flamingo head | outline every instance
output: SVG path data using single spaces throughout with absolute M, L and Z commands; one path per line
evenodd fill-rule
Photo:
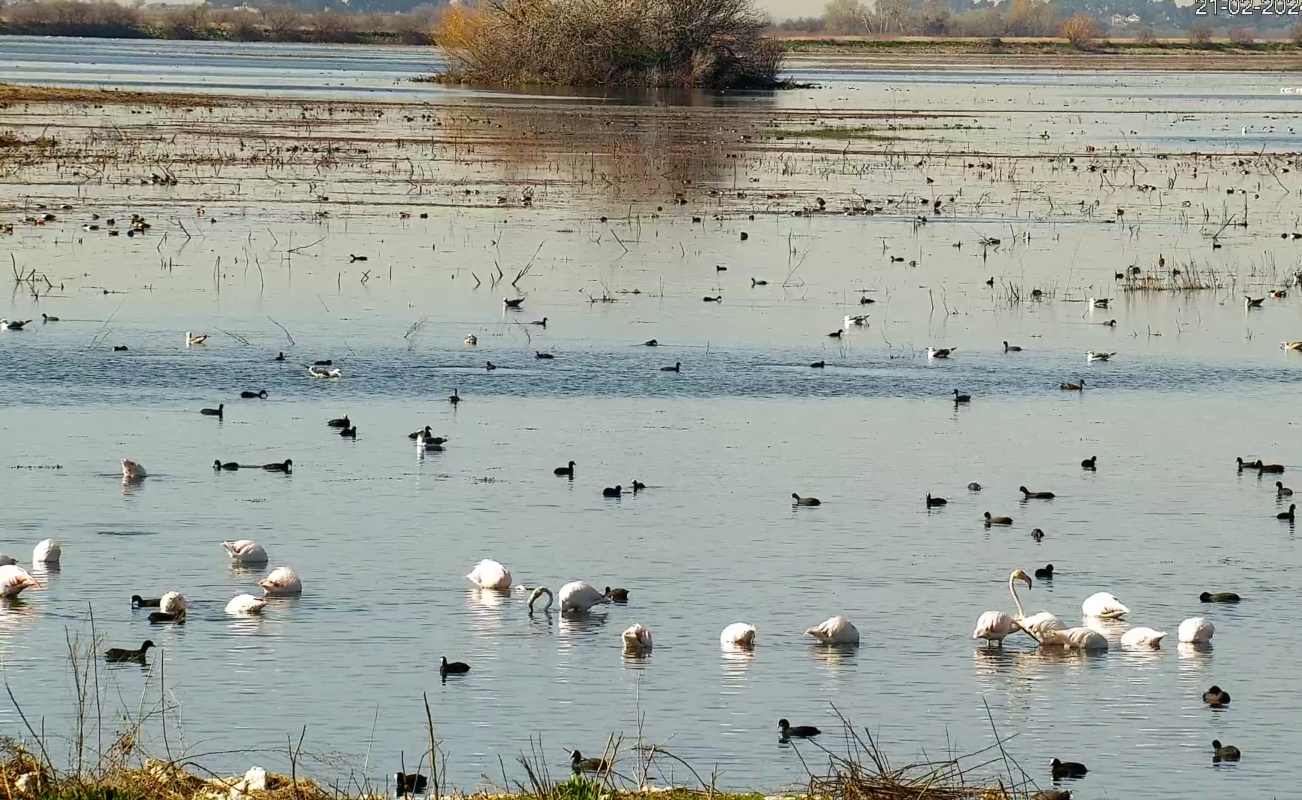
M 1011 573 L 1010 577 L 1010 581 L 1017 580 L 1023 581 L 1028 589 L 1032 589 L 1032 578 L 1022 569 L 1018 568 Z

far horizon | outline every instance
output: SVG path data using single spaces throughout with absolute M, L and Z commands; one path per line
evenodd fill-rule
M 811 0 L 756 0 L 757 5 L 767 12 L 777 20 L 808 16 L 822 16 L 825 4 Z

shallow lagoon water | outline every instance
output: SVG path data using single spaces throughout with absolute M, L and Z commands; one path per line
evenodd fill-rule
M 1299 357 L 1276 346 L 1302 334 L 1295 296 L 1247 314 L 1239 297 L 1286 281 L 1297 257 L 1274 233 L 1294 220 L 1289 194 L 1253 199 L 1255 227 L 1211 252 L 1204 223 L 1179 218 L 1179 194 L 1140 206 L 1141 229 L 995 209 L 913 227 L 908 216 L 727 215 L 693 227 L 682 212 L 597 224 L 598 191 L 556 187 L 531 211 L 436 207 L 426 221 L 359 204 L 322 221 L 289 206 L 219 196 L 195 222 L 197 180 L 169 199 L 137 188 L 159 230 L 129 241 L 79 231 L 92 207 L 126 216 L 110 185 L 46 191 L 87 200 L 55 225 L 21 229 L 6 242 L 18 263 L 43 269 L 65 288 L 34 301 L 24 289 L 0 301 L 3 317 L 38 319 L 28 332 L 0 334 L 0 433 L 4 466 L 54 466 L 0 471 L 0 549 L 25 559 L 36 540 L 53 535 L 65 544 L 63 569 L 0 615 L 4 675 L 26 711 L 59 736 L 72 729 L 65 633 L 89 635 L 88 606 L 106 644 L 159 643 L 151 670 L 119 666 L 100 672 L 112 716 L 156 704 L 165 672 L 170 746 L 220 771 L 287 767 L 285 738 L 306 726 L 312 773 L 343 782 L 351 771 L 379 778 L 425 749 L 423 693 L 427 693 L 453 785 L 465 788 L 520 777 L 512 759 L 541 735 L 553 773 L 563 773 L 569 747 L 595 755 L 613 732 L 658 742 L 731 788 L 773 789 L 802 783 L 801 760 L 777 739 L 777 718 L 823 727 L 825 747 L 840 748 L 833 706 L 875 735 L 897 761 L 981 749 L 993 743 L 985 703 L 1013 755 L 1045 786 L 1053 756 L 1090 764 L 1076 797 L 1121 797 L 1138 785 L 1155 797 L 1287 795 L 1279 786 L 1298 744 L 1291 677 L 1301 644 L 1286 621 L 1298 615 L 1296 531 L 1278 520 L 1272 479 L 1234 472 L 1235 455 L 1292 464 Z M 1007 572 L 1053 562 L 1057 577 L 1021 594 L 1028 610 L 1050 609 L 1072 624 L 1088 594 L 1112 590 L 1132 609 L 1131 622 L 1173 632 L 1182 618 L 1204 613 L 1218 625 L 1213 648 L 1061 658 L 1036 653 L 1025 639 L 991 653 L 967 638 L 981 610 L 1008 609 Z M 527 614 L 523 592 L 504 597 L 471 590 L 461 576 L 484 556 L 504 561 L 520 584 L 558 587 L 571 578 L 630 588 L 632 601 L 578 620 Z M 304 577 L 303 598 L 275 601 L 262 620 L 230 620 L 221 607 L 262 573 L 229 568 L 218 542 L 247 536 Z M 1111 274 L 1133 262 L 1151 269 L 1159 255 L 1232 274 L 1218 290 L 1123 294 Z M 789 180 L 832 196 L 915 192 L 921 176 L 878 171 L 860 180 L 805 170 Z M 127 597 L 181 589 L 195 606 L 185 627 L 151 629 Z M 865 638 L 851 653 L 815 647 L 799 631 L 838 612 L 852 617 Z M 503 287 L 471 287 L 498 262 L 511 275 L 537 252 L 523 313 L 502 312 Z M 720 653 L 717 632 L 738 619 L 760 628 L 753 657 Z M 655 631 L 655 652 L 641 661 L 621 655 L 618 632 L 637 621 Z M 213 473 L 212 459 L 259 463 L 293 457 L 295 474 Z M 452 440 L 445 452 L 421 457 L 404 435 L 427 423 Z M 309 381 L 300 362 L 333 357 L 346 375 L 341 381 Z M 115 471 L 123 455 L 146 464 L 150 478 L 124 488 Z M 1211 766 L 1213 737 L 1244 749 L 1241 765 Z M 1045 302 L 1009 303 L 1005 284 L 1053 288 Z M 1199 694 L 1217 682 L 1236 698 L 1224 713 L 1204 708 Z M 438 656 L 470 661 L 471 675 L 439 682 Z M 346 413 L 360 426 L 357 441 L 343 441 L 323 423 Z M 648 492 L 606 501 L 600 488 L 639 478 Z M 1198 604 L 1203 589 L 1241 592 L 1238 607 Z M 844 315 L 863 312 L 871 324 L 830 340 Z M 1213 169 L 1206 195 L 1250 179 Z M 1058 492 L 1056 500 L 1021 503 L 1018 485 Z M 948 363 L 925 359 L 927 344 L 959 347 Z M 790 492 L 820 496 L 822 508 L 792 510 Z M 985 510 L 1016 518 L 1010 529 L 982 527 Z M 1119 351 L 1110 364 L 1085 364 L 1085 349 Z M 211 333 L 207 346 L 184 348 L 183 330 Z M 284 247 L 320 238 L 323 244 L 286 260 Z M 1086 311 L 1088 295 L 1115 297 L 1113 309 Z M 550 474 L 570 458 L 579 463 L 574 482 Z M 977 238 L 1002 234 L 1009 243 L 983 254 Z M 969 408 L 945 400 L 955 387 L 976 395 Z M 1005 155 L 1037 146 L 1030 136 L 1005 142 Z M 938 512 L 922 507 L 928 490 L 951 500 Z M 269 401 L 239 401 L 239 390 L 264 388 Z M 164 748 L 157 721 L 145 730 L 154 749 Z M 225 400 L 223 421 L 196 412 Z M 20 726 L 9 704 L 0 707 L 7 731 Z M 1016 117 L 1029 132 L 1042 122 L 1024 109 Z M 1056 388 L 1084 376 L 1083 395 Z M 510 182 L 511 163 L 488 177 Z M 1077 466 L 1098 454 L 1098 473 Z M 1003 338 L 1027 349 L 1004 355 Z

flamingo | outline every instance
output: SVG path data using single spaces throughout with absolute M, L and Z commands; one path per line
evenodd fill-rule
M 1008 585 L 1017 613 L 1016 618 L 999 611 L 987 611 L 980 616 L 972 636 L 973 639 L 986 639 L 988 643 L 995 642 L 1002 643 L 1002 639 L 1018 630 L 1022 630 L 1038 640 L 1043 631 L 1060 630 L 1065 627 L 1057 617 L 1048 611 L 1042 611 L 1027 618 L 1016 589 L 1016 581 L 1021 580 L 1027 585 L 1028 589 L 1032 588 L 1032 580 L 1022 569 L 1015 569 L 1010 575 Z
M 528 601 L 529 612 L 532 616 L 535 602 L 545 595 L 548 601 L 542 610 L 545 613 L 549 612 L 553 604 L 553 596 L 551 590 L 545 587 L 540 587 L 533 590 Z
M 465 576 L 468 580 L 480 588 L 499 591 L 510 591 L 512 576 L 509 570 L 503 564 L 491 559 L 482 559 L 470 573 Z
M 1130 610 L 1113 595 L 1107 592 L 1098 592 L 1088 597 L 1082 604 L 1081 609 L 1084 616 L 1098 617 L 1104 619 L 1118 619 L 1128 614 Z
M 1021 628 L 1014 618 L 1002 611 L 989 610 L 982 613 L 979 617 L 971 638 L 986 640 L 987 644 L 1002 644 L 1003 639 Z M 1029 589 L 1032 585 L 1031 579 L 1022 569 L 1016 569 L 1011 572 L 1008 583 L 1010 592 L 1018 609 L 1018 617 L 1024 616 L 1022 607 L 1016 593 L 1015 582 L 1021 579 Z
M 1107 650 L 1109 646 L 1106 637 L 1087 627 L 1077 627 L 1045 631 L 1039 638 L 1041 647 L 1062 647 L 1069 650 L 1073 649 L 1086 651 Z
M 160 597 L 159 606 L 160 612 L 172 615 L 184 615 L 188 608 L 188 601 L 182 593 L 174 591 L 169 591 Z
M 1148 627 L 1135 627 L 1126 631 L 1121 638 L 1121 647 L 1126 648 L 1147 648 L 1158 649 L 1163 638 L 1168 634 Z
M 269 559 L 263 546 L 252 540 L 228 540 L 221 543 L 232 561 L 239 564 L 265 564 Z
M 41 588 L 40 583 L 19 566 L 12 564 L 0 566 L 0 597 L 13 598 L 18 596 L 25 588 Z
M 185 334 L 186 347 L 204 344 L 207 340 L 209 338 L 207 334 L 194 334 L 188 330 Z
M 653 648 L 652 634 L 650 629 L 640 624 L 634 624 L 622 632 L 623 647 L 625 652 L 631 654 L 648 654 Z
M 757 630 L 755 626 L 747 623 L 738 622 L 731 624 L 724 628 L 720 635 L 721 646 L 725 648 L 741 648 L 750 649 L 754 647 Z
M 248 594 L 240 594 L 231 599 L 225 607 L 225 613 L 234 616 L 242 616 L 260 614 L 267 605 L 267 600 Z
M 39 542 L 35 547 L 33 551 L 32 558 L 33 563 L 37 564 L 44 563 L 51 563 L 58 564 L 61 558 L 61 547 L 57 540 L 51 538 L 47 538 Z
M 559 593 L 559 599 L 562 613 L 569 612 L 582 613 L 586 612 L 595 605 L 609 603 L 611 599 L 588 583 L 580 581 L 573 581 L 562 586 Z
M 277 567 L 258 583 L 264 589 L 264 597 L 298 595 L 302 593 L 302 585 L 300 579 L 291 567 Z
M 1210 641 L 1214 634 L 1214 625 L 1204 617 L 1193 617 L 1182 621 L 1178 628 L 1178 640 L 1182 643 L 1205 643 Z
M 824 644 L 850 644 L 857 645 L 860 640 L 860 635 L 856 627 L 844 616 L 839 615 L 830 618 L 816 626 L 806 629 L 804 633 L 817 639 Z
M 147 477 L 147 472 L 142 465 L 129 459 L 123 458 L 121 461 L 123 480 L 130 482 L 137 481 Z

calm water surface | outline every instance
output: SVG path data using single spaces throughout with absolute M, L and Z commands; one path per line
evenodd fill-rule
M 24 559 L 48 535 L 64 542 L 63 567 L 0 614 L 3 674 L 28 715 L 63 736 L 74 718 L 65 636 L 89 637 L 88 609 L 106 646 L 157 642 L 152 668 L 114 667 L 99 673 L 113 723 L 169 698 L 166 745 L 220 771 L 287 767 L 285 739 L 304 727 L 313 775 L 380 778 L 425 750 L 423 694 L 427 694 L 453 786 L 469 788 L 523 777 L 513 759 L 541 735 L 553 774 L 564 773 L 568 747 L 597 754 L 611 733 L 658 742 L 731 788 L 776 789 L 803 781 L 800 758 L 777 740 L 776 719 L 822 726 L 827 748 L 842 746 L 833 707 L 876 735 L 897 762 L 992 745 L 986 704 L 1012 755 L 1044 786 L 1053 756 L 1089 764 L 1075 796 L 1290 797 L 1286 776 L 1298 750 L 1299 550 L 1293 526 L 1278 521 L 1273 481 L 1234 472 L 1235 455 L 1296 465 L 1299 358 L 1276 343 L 1302 337 L 1302 308 L 1292 295 L 1248 315 L 1240 297 L 1289 281 L 1296 251 L 1275 232 L 1295 223 L 1296 183 L 1253 206 L 1268 231 L 1226 235 L 1226 248 L 1211 252 L 1204 227 L 1153 201 L 1140 231 L 998 211 L 915 227 L 901 218 L 767 216 L 693 226 L 677 214 L 600 227 L 595 201 L 555 202 L 509 224 L 500 210 L 433 210 L 428 220 L 355 210 L 324 221 L 242 200 L 216 202 L 188 240 L 164 221 L 194 216 L 195 198 L 149 201 L 160 232 L 128 241 L 81 235 L 90 210 L 127 216 L 128 202 L 105 197 L 2 241 L 18 263 L 43 270 L 64 288 L 34 301 L 25 289 L 0 299 L 3 317 L 38 319 L 29 332 L 0 334 L 0 497 L 0 550 Z M 180 88 L 252 87 L 273 71 L 286 79 L 263 89 L 297 91 L 326 71 L 349 92 L 388 92 L 403 76 L 429 70 L 424 53 L 395 49 L 361 60 L 351 49 L 0 39 L 5 78 L 68 84 L 109 68 L 107 84 L 153 86 L 164 68 Z M 1156 133 L 1140 150 L 1195 149 L 1250 124 L 1293 125 L 1281 98 L 1246 90 L 1227 107 L 1198 75 L 1106 76 L 1100 84 L 1025 71 L 1003 76 L 917 78 L 910 92 L 1038 98 L 980 119 L 989 139 L 1009 130 L 1085 130 L 1051 106 L 1148 102 L 1140 84 L 1164 91 L 1162 119 L 1133 118 L 1155 130 L 1186 111 L 1200 146 Z M 1110 590 L 1132 609 L 1130 622 L 1172 632 L 1164 649 L 1136 654 L 1117 648 L 1085 657 L 1051 657 L 1019 639 L 992 653 L 967 638 L 982 610 L 1011 610 L 1007 573 L 1053 562 L 1057 577 L 1021 594 L 1029 612 L 1047 608 L 1074 625 L 1087 595 Z M 460 577 L 485 556 L 505 562 L 518 584 L 553 588 L 574 579 L 630 588 L 632 601 L 579 619 L 527 614 L 524 596 L 476 592 Z M 222 607 L 263 573 L 228 567 L 219 542 L 251 537 L 304 578 L 302 598 L 274 601 L 261 620 L 231 620 Z M 1233 275 L 1215 291 L 1122 295 L 1112 272 L 1163 257 Z M 126 598 L 181 589 L 194 605 L 185 627 L 151 628 Z M 521 314 L 502 314 L 503 286 L 473 288 L 498 263 L 511 276 L 540 246 Z M 838 612 L 856 621 L 864 642 L 851 653 L 816 647 L 800 631 Z M 1212 649 L 1196 653 L 1173 642 L 1179 620 L 1199 613 L 1218 626 Z M 753 655 L 720 653 L 718 631 L 737 620 L 760 628 Z M 623 657 L 618 634 L 636 621 L 655 631 L 655 653 L 643 660 Z M 293 457 L 295 474 L 212 473 L 212 459 L 260 463 Z M 1009 303 L 987 276 L 1054 289 L 1043 303 Z M 452 440 L 445 452 L 421 457 L 404 436 L 425 423 Z M 881 76 L 840 76 L 822 95 L 875 91 Z M 333 357 L 346 378 L 314 383 L 298 363 Z M 115 464 L 124 455 L 147 465 L 148 480 L 123 487 Z M 1213 737 L 1244 749 L 1241 765 L 1212 767 Z M 1226 712 L 1209 712 L 1199 694 L 1217 682 L 1236 698 Z M 360 426 L 357 441 L 341 440 L 323 423 L 346 413 Z M 440 683 L 439 656 L 471 662 L 470 675 Z M 834 174 L 820 192 L 888 191 Z M 1202 606 L 1201 590 L 1238 590 L 1240 606 Z M 646 493 L 605 501 L 602 486 L 645 481 Z M 872 318 L 837 341 L 824 335 L 861 310 Z M 347 253 L 368 253 L 376 278 L 363 284 Z M 985 530 L 983 511 L 1014 516 L 1013 528 Z M 948 363 L 925 359 L 927 344 L 960 348 Z M 822 508 L 792 510 L 790 492 L 820 496 Z M 1051 501 L 1021 502 L 1021 484 L 1059 494 Z M 984 253 L 975 240 L 993 234 L 1020 243 Z M 284 245 L 322 237 L 322 246 L 287 258 Z M 207 346 L 184 348 L 183 330 L 210 332 Z M 1111 364 L 1085 364 L 1087 349 L 1119 352 Z M 9 218 L 31 207 L 11 181 Z M 145 737 L 161 753 L 163 724 L 151 717 Z M 1207 192 L 1247 178 L 1210 172 Z M 1116 297 L 1113 309 L 1087 311 L 1089 295 Z M 578 461 L 573 482 L 551 476 L 553 466 Z M 945 400 L 955 387 L 976 395 L 969 408 Z M 265 388 L 269 401 L 239 401 L 239 390 Z M 1066 394 L 1057 384 L 1084 377 L 1090 390 Z M 0 710 L 6 732 L 21 724 L 7 701 Z M 220 422 L 196 410 L 226 401 Z M 928 513 L 925 492 L 951 501 Z M 692 780 L 665 764 L 664 780 Z M 1077 464 L 1098 454 L 1098 473 Z

